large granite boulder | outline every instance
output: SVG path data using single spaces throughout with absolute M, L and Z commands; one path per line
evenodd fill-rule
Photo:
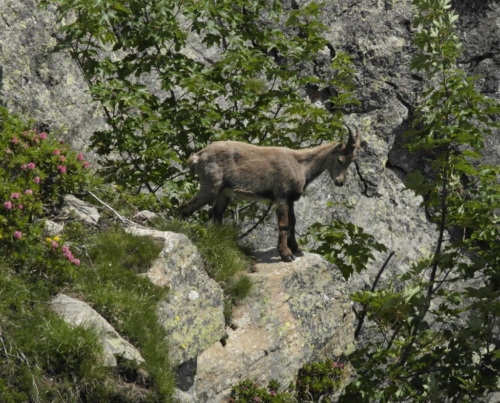
M 215 343 L 198 356 L 194 384 L 188 392 L 199 402 L 226 402 L 233 385 L 249 378 L 265 385 L 273 378 L 286 387 L 294 380 L 299 369 L 306 363 L 326 357 L 339 356 L 353 346 L 354 315 L 341 273 L 335 266 L 328 264 L 320 255 L 308 254 L 292 263 L 283 263 L 273 251 L 258 253 L 254 273 L 248 274 L 255 284 L 253 294 L 233 309 L 232 326 L 227 328 L 227 337 L 223 343 Z
M 159 320 L 166 330 L 168 337 L 166 341 L 169 345 L 171 362 L 175 365 L 180 365 L 194 359 L 204 350 L 225 336 L 225 321 L 223 313 L 223 293 L 221 288 L 215 281 L 210 278 L 204 269 L 201 257 L 195 246 L 185 235 L 132 227 L 127 230 L 135 235 L 151 236 L 164 242 L 164 247 L 159 256 L 145 275 L 152 283 L 170 289 L 166 300 L 160 303 L 158 310 Z

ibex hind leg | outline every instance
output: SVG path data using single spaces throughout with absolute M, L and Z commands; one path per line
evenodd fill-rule
M 224 193 L 222 193 L 217 196 L 215 203 L 211 212 L 211 218 L 216 222 L 220 224 L 222 223 L 224 213 L 228 206 L 231 200 L 230 196 Z
M 206 205 L 214 202 L 217 197 L 217 194 L 212 192 L 208 193 L 200 190 L 195 196 L 186 202 L 181 205 L 179 210 L 181 218 L 185 218 L 187 217 L 201 208 Z

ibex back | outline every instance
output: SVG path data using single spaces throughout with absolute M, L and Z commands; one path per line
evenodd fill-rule
M 245 199 L 269 200 L 275 202 L 278 221 L 278 251 L 283 261 L 289 262 L 304 254 L 295 239 L 295 223 L 294 202 L 298 200 L 308 185 L 324 171 L 328 171 L 336 186 L 343 186 L 349 165 L 354 161 L 361 141 L 361 135 L 356 127 L 356 137 L 348 126 L 349 136 L 347 144 L 335 142 L 312 148 L 297 150 L 281 147 L 262 147 L 240 142 L 230 141 L 215 142 L 190 157 L 187 164 L 198 175 L 200 182 L 200 189 L 194 197 L 181 205 L 180 214 L 184 217 L 213 202 L 212 218 L 221 224 L 224 212 L 234 196 Z

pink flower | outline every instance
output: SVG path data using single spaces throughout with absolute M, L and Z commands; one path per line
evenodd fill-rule
M 29 144 L 25 143 L 24 142 L 23 146 L 25 149 L 29 148 Z
M 54 250 L 60 245 L 55 241 L 52 241 L 51 244 L 51 249 Z
M 4 204 L 4 208 L 9 210 L 12 209 L 12 203 L 10 201 L 6 201 Z
M 22 238 L 22 232 L 20 231 L 15 231 L 14 234 L 14 238 L 18 239 Z
M 69 251 L 69 248 L 65 253 L 64 251 L 64 255 L 68 260 L 72 261 L 70 260 L 74 259 L 74 257 L 71 251 Z
M 65 253 L 69 252 L 69 247 L 67 245 L 63 245 L 65 246 L 62 246 L 62 252 Z
M 30 162 L 27 166 L 29 170 L 30 169 L 32 170 L 35 169 L 36 166 L 34 162 Z
M 32 195 L 33 193 L 34 192 L 30 189 L 26 189 L 25 192 L 26 195 Z
M 41 183 L 40 182 L 40 178 L 41 177 L 37 176 L 34 178 L 34 182 L 37 184 Z
M 83 164 L 83 168 L 88 169 L 90 164 L 88 163 L 90 162 L 84 162 Z
M 17 137 L 13 137 L 12 142 L 14 144 L 18 144 L 19 142 L 18 138 Z
M 63 162 L 65 161 L 66 157 L 63 155 L 60 156 L 60 161 Z
M 18 208 L 22 210 L 24 206 L 21 204 L 20 205 L 19 203 Z
M 77 156 L 77 160 L 81 162 L 82 161 L 84 160 L 84 155 L 82 153 L 78 153 Z
M 39 134 L 39 138 L 43 140 L 47 138 L 47 134 L 44 132 L 43 132 Z
M 80 265 L 80 260 L 75 258 L 76 259 L 72 259 L 71 262 L 72 263 L 76 265 Z
M 62 165 L 60 165 L 56 168 L 63 174 L 67 173 L 66 172 L 66 167 Z
M 11 154 L 12 152 L 8 147 L 5 151 L 6 154 Z
M 22 170 L 24 170 L 28 167 L 27 166 L 26 164 L 22 164 L 21 167 Z
M 54 156 L 55 155 L 59 155 L 60 154 L 60 150 L 58 149 L 57 149 L 53 151 Z
M 18 192 L 15 192 L 11 194 L 10 197 L 12 199 L 18 199 L 20 195 Z

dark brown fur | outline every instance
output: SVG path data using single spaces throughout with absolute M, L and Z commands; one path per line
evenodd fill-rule
M 213 213 L 214 220 L 220 223 L 226 208 L 233 197 L 238 196 L 245 199 L 269 200 L 275 202 L 278 219 L 279 238 L 278 243 L 278 250 L 283 261 L 288 262 L 303 254 L 295 239 L 295 225 L 294 202 L 298 200 L 308 185 L 324 171 L 328 170 L 336 186 L 343 186 L 347 170 L 350 164 L 354 160 L 361 141 L 361 136 L 357 130 L 356 138 L 349 128 L 349 140 L 347 145 L 335 142 L 309 149 L 295 150 L 282 147 L 262 147 L 240 142 L 230 141 L 214 142 L 189 158 L 188 165 L 198 176 L 200 181 L 200 189 L 196 195 L 180 207 L 181 216 L 186 216 L 208 204 L 214 202 Z

